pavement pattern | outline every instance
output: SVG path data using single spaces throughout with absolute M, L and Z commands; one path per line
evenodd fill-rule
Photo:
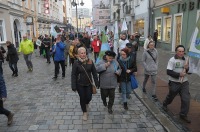
M 52 80 L 53 75 L 54 71 L 54 67 L 53 63 L 49 64 L 46 63 L 46 59 L 42 57 L 36 57 L 33 54 L 33 63 L 34 69 L 32 73 L 28 72 L 22 55 L 20 55 L 20 59 L 18 64 L 19 72 L 19 77 L 11 77 L 12 72 L 9 68 L 7 61 L 3 65 L 5 82 L 6 82 L 8 94 L 8 98 L 4 105 L 8 109 L 15 113 L 14 118 L 13 124 L 11 126 L 7 126 L 7 119 L 4 115 L 0 115 L 0 132 L 8 132 L 12 131 L 17 132 L 165 132 L 164 128 L 145 106 L 135 95 L 136 94 L 131 94 L 132 98 L 128 102 L 129 110 L 125 111 L 122 104 L 120 95 L 116 89 L 116 93 L 115 102 L 113 108 L 114 112 L 110 115 L 107 111 L 107 108 L 104 107 L 100 97 L 99 89 L 97 94 L 92 96 L 93 98 L 89 106 L 89 116 L 87 121 L 82 121 L 82 113 L 81 108 L 79 102 L 79 95 L 71 90 L 71 67 L 66 68 L 66 78 L 61 80 L 61 74 L 56 81 Z

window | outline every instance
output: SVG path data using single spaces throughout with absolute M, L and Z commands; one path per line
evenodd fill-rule
M 3 20 L 0 20 L 0 42 L 5 41 L 5 35 L 4 28 L 4 24 Z
M 163 40 L 167 42 L 170 42 L 171 40 L 171 21 L 172 21 L 171 17 L 166 17 L 164 20 L 164 26 L 163 24 L 164 31 L 163 29 L 164 33 L 163 31 L 163 37 L 164 39 Z
M 33 12 L 34 8 L 34 2 L 35 1 L 31 0 L 31 9 Z
M 176 16 L 175 20 L 176 18 L 175 22 L 176 20 L 176 27 L 175 25 L 176 29 L 176 34 L 175 32 L 176 37 L 175 42 L 176 46 L 181 44 L 181 38 L 182 28 L 181 30 L 182 26 L 182 16 Z
M 161 29 L 162 31 L 161 27 L 162 23 L 162 19 L 160 18 L 156 18 L 155 21 L 155 31 L 157 28 L 158 32 L 158 40 L 161 40 Z

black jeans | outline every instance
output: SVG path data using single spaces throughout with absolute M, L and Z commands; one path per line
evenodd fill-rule
M 50 49 L 47 47 L 45 47 L 45 50 L 47 62 L 50 62 Z
M 92 86 L 91 85 L 87 86 L 84 86 L 78 85 L 78 89 L 77 90 L 80 98 L 80 102 L 81 108 L 83 112 L 87 112 L 86 105 L 86 104 L 90 104 L 89 103 L 92 99 Z
M 0 98 L 0 114 L 4 114 L 4 115 L 8 116 L 11 112 L 4 108 L 3 106 L 3 102 Z
M 108 105 L 108 109 L 112 109 L 113 103 L 114 105 L 115 93 L 115 88 L 107 89 L 105 89 L 101 88 L 101 98 L 103 102 L 103 103 L 107 103 L 106 98 L 109 97 Z
M 13 73 L 14 74 L 18 74 L 18 70 L 17 63 L 10 63 L 9 61 L 9 66 Z
M 94 55 L 95 63 L 99 55 L 99 52 L 94 52 Z
M 56 78 L 59 72 L 59 63 L 61 65 L 62 71 L 62 77 L 65 77 L 65 61 L 64 60 L 62 61 L 54 61 L 55 67 L 55 76 Z
M 189 82 L 188 81 L 181 83 L 177 82 L 169 81 L 169 92 L 166 98 L 163 103 L 163 105 L 167 106 L 168 104 L 172 104 L 171 103 L 177 94 L 179 94 L 181 99 L 181 110 L 179 114 L 182 116 L 187 116 L 188 112 L 189 112 L 190 100 L 189 86 Z

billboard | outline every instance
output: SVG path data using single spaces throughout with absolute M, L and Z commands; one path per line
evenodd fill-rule
M 111 13 L 110 6 L 110 1 L 108 0 L 93 0 L 93 25 L 96 26 L 105 26 L 109 24 L 110 24 L 110 18 L 111 20 L 110 15 L 111 17 L 110 11 Z

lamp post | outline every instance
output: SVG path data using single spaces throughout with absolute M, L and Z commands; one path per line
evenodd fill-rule
M 81 19 L 85 19 L 83 17 L 79 16 L 80 22 L 80 31 L 82 31 Z
M 77 39 L 78 37 L 78 14 L 77 7 L 79 4 L 78 0 L 76 0 L 78 1 L 74 0 L 71 2 L 72 6 L 76 7 L 76 17 L 77 31 Z M 83 6 L 84 5 L 83 0 L 81 0 L 81 1 L 80 5 Z

